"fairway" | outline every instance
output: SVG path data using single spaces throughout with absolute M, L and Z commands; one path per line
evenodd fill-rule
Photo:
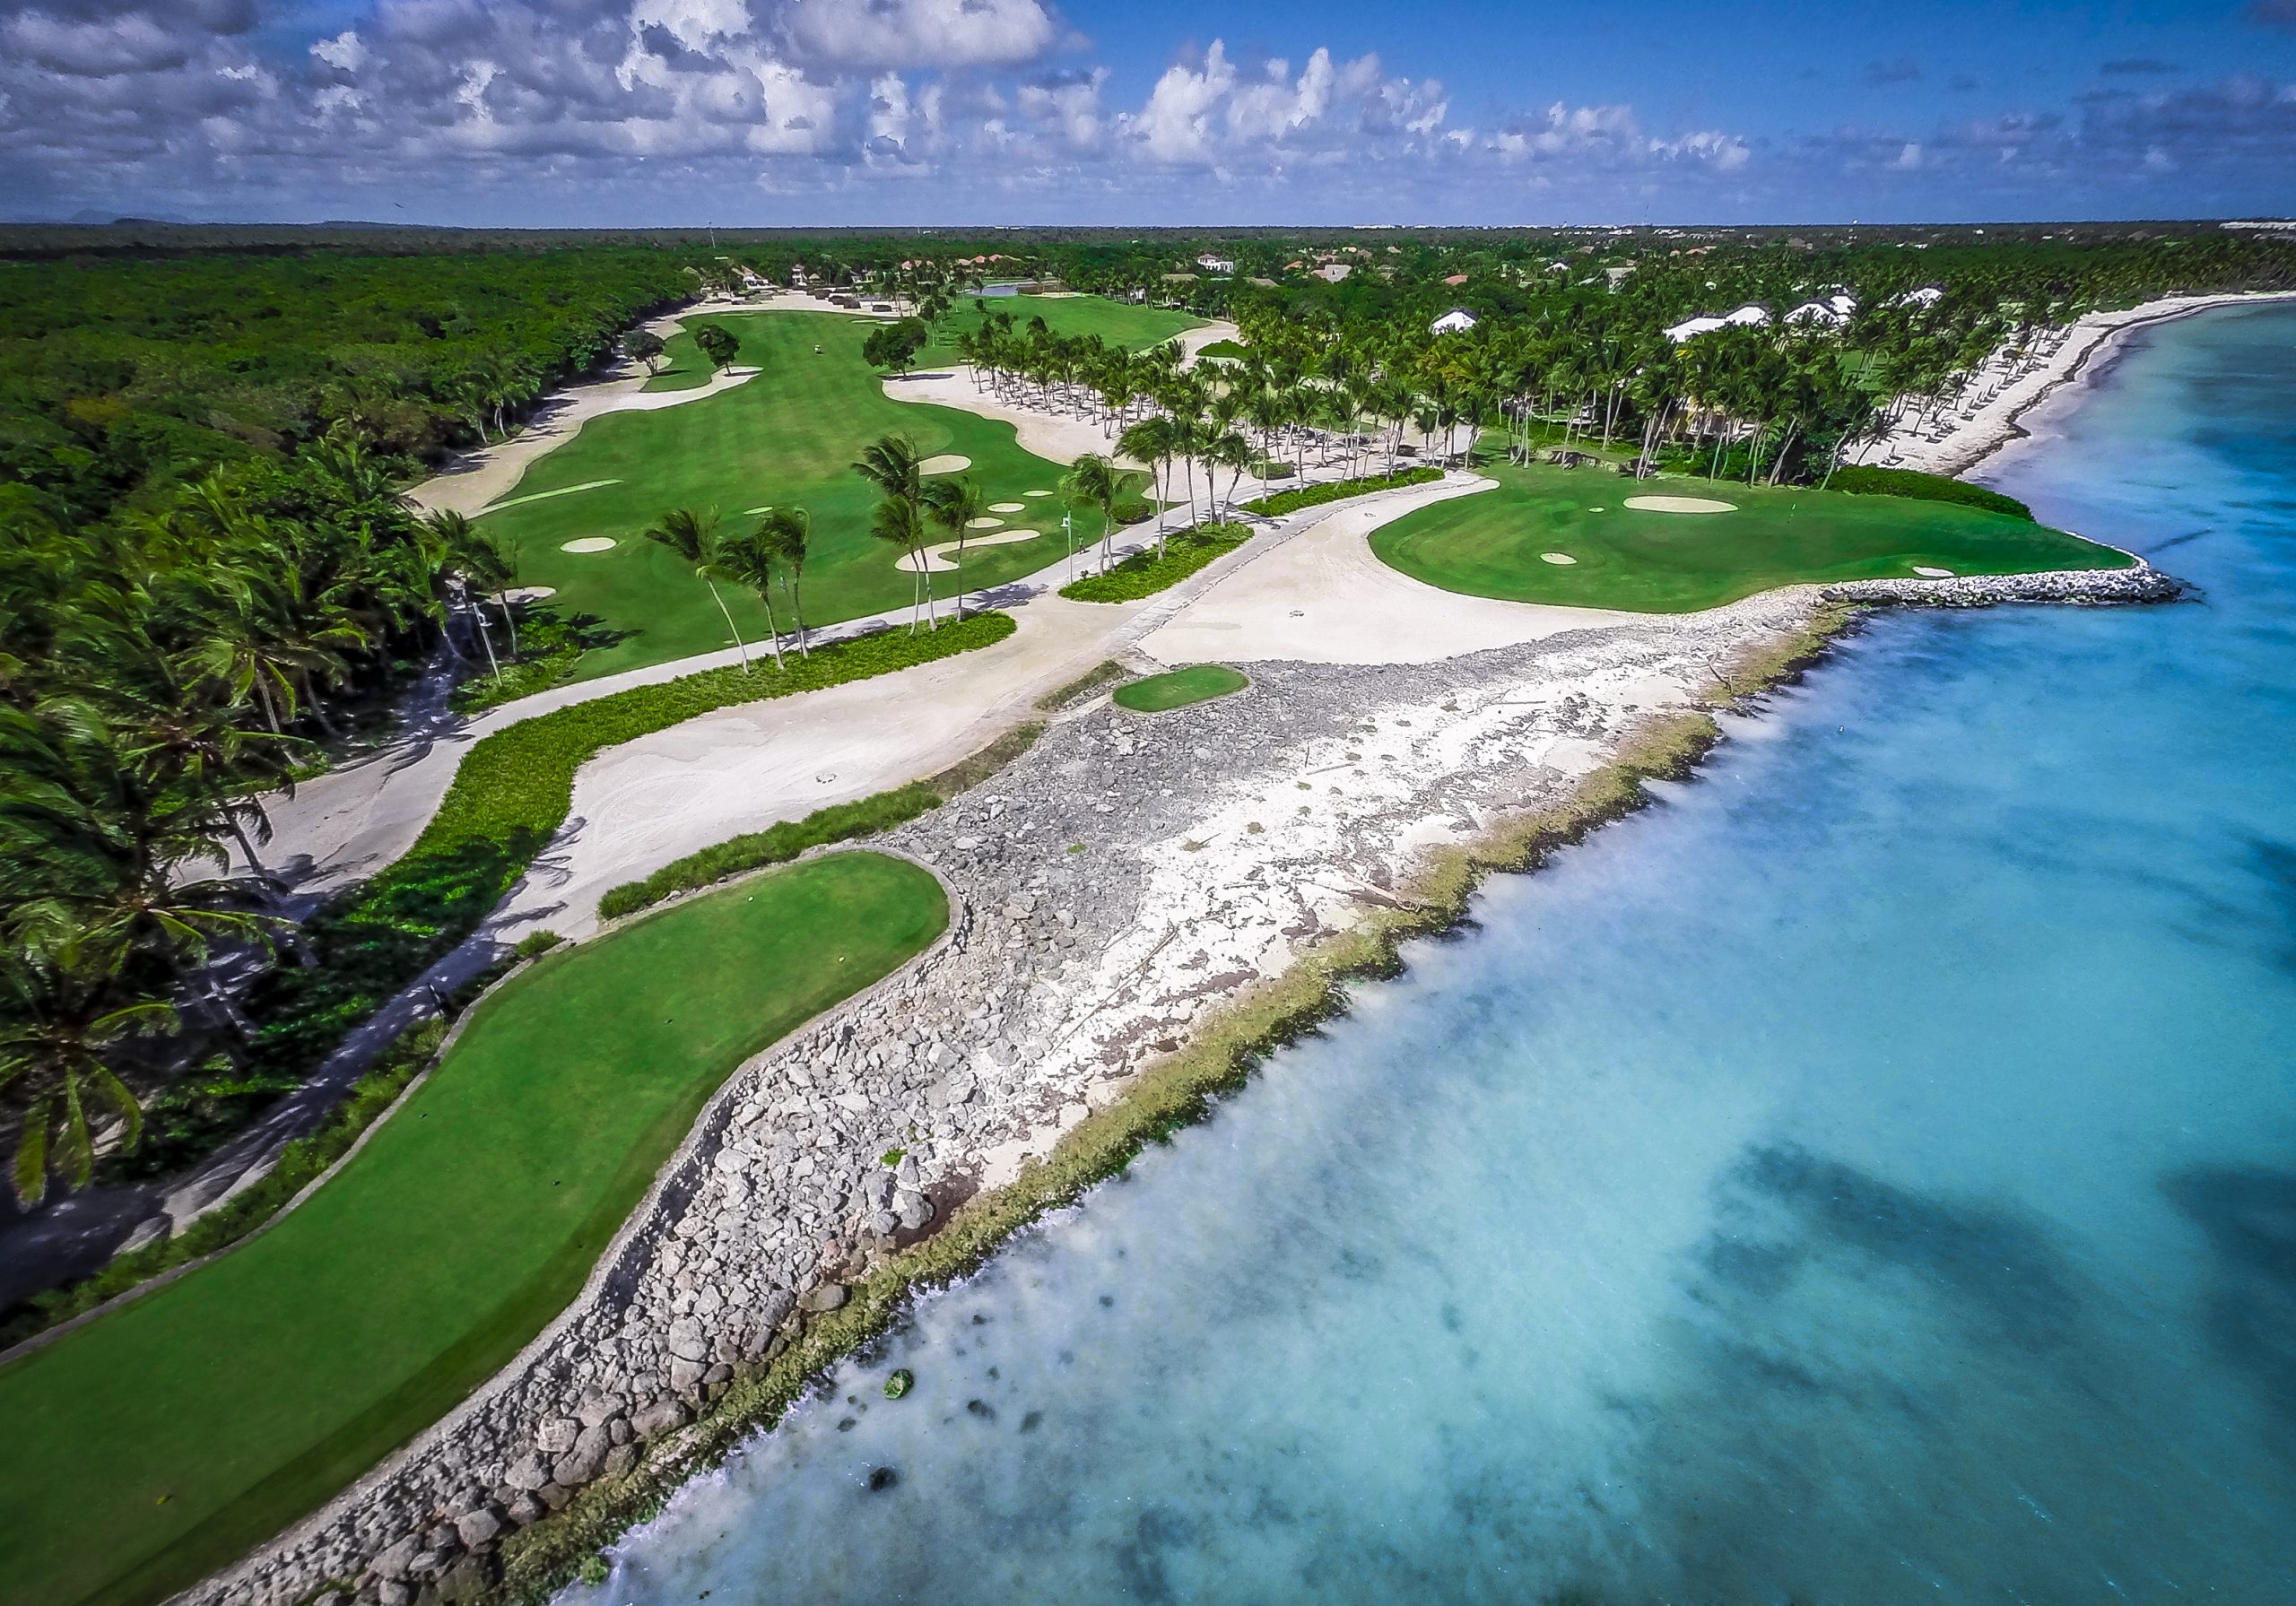
M 1152 713 L 1168 710 L 1236 692 L 1249 684 L 1248 677 L 1237 671 L 1221 664 L 1196 664 L 1126 683 L 1111 694 L 1114 703 L 1137 712 Z
M 1480 467 L 1499 487 L 1422 508 L 1373 533 L 1370 542 L 1378 557 L 1408 576 L 1449 591 L 1506 600 L 1664 613 L 1703 610 L 1788 584 L 1916 577 L 1918 573 L 2007 574 L 2128 567 L 2127 556 L 2067 534 L 2001 514 L 1944 502 L 1760 487 L 1692 479 L 1637 482 L 1601 472 L 1497 464 Z M 1727 512 L 1693 508 L 1691 500 L 1730 503 Z M 1631 508 L 1629 497 L 1657 505 Z
M 986 317 L 1006 312 L 1013 317 L 1016 330 L 1024 330 L 1033 319 L 1041 317 L 1050 334 L 1065 337 L 1097 336 L 1110 346 L 1142 352 L 1206 321 L 1190 313 L 1115 301 L 1098 296 L 1039 296 L 977 297 L 961 294 L 952 298 L 952 310 L 935 326 L 933 339 L 917 359 L 921 367 L 955 362 L 955 337 L 979 327 Z M 986 316 L 974 306 L 977 298 L 986 303 Z
M 952 453 L 970 459 L 970 475 L 996 501 L 1056 487 L 1064 467 L 1022 450 L 1013 426 L 949 408 L 893 402 L 859 354 L 873 321 L 828 313 L 704 314 L 741 336 L 740 360 L 762 371 L 733 389 L 679 407 L 603 415 L 535 464 L 479 525 L 514 558 L 520 584 L 554 587 L 551 607 L 563 616 L 591 615 L 621 638 L 583 655 L 574 676 L 583 680 L 733 647 L 724 618 L 707 587 L 672 553 L 642 535 L 670 508 L 718 508 L 730 529 L 752 509 L 782 503 L 813 514 L 813 548 L 802 578 L 805 620 L 814 626 L 909 606 L 912 578 L 897 566 L 898 551 L 867 534 L 878 493 L 849 467 L 866 444 L 886 433 L 905 433 L 926 457 Z M 968 551 L 961 582 L 975 590 L 1039 569 L 1063 551 L 1058 534 Z M 765 612 L 752 592 L 720 585 L 744 638 L 754 647 L 765 635 Z M 935 591 L 946 603 L 961 577 L 939 574 Z M 567 542 L 614 541 L 612 549 L 566 551 Z M 691 347 L 683 333 L 670 342 L 673 352 Z
M 310 1510 L 455 1404 L 563 1308 L 710 1095 L 744 1059 L 920 953 L 947 925 L 947 900 L 933 875 L 899 858 L 856 851 L 806 861 L 671 907 L 598 941 L 552 954 L 481 1005 L 448 1057 L 336 1176 L 272 1232 L 0 1372 L 0 1418 L 9 1428 L 0 1473 L 0 1569 L 10 1601 L 35 1606 L 150 1601 L 180 1588 Z

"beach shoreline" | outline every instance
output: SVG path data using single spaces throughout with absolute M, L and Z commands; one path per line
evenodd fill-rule
M 1910 428 L 1890 432 L 1843 458 L 1846 463 L 1903 468 L 1951 476 L 1966 475 L 1999 450 L 2028 435 L 2025 418 L 2057 397 L 2078 394 L 2081 384 L 2108 362 L 2132 333 L 2163 323 L 2225 307 L 2282 303 L 2296 300 L 2296 291 L 2248 291 L 2162 297 L 2121 311 L 2088 313 L 2060 333 L 2058 348 L 2032 372 L 2005 386 L 1994 398 L 1955 421 L 1935 440 L 1920 438 Z

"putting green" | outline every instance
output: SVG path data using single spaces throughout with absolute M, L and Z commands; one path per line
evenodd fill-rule
M 1221 664 L 1196 664 L 1131 681 L 1111 693 L 1113 702 L 1136 712 L 1152 713 L 1161 712 L 1232 693 L 1249 685 L 1248 678 L 1235 670 Z
M 1481 468 L 1499 487 L 1423 508 L 1373 533 L 1370 546 L 1378 558 L 1413 577 L 1453 592 L 1517 601 L 1654 612 L 1696 612 L 1788 584 L 1913 577 L 1924 569 L 1947 569 L 1962 575 L 2125 568 L 2131 561 L 2122 553 L 2027 521 L 1956 504 L 1827 492 L 1683 481 L 1696 500 L 1728 500 L 1733 511 L 1703 513 L 1627 505 L 1597 511 L 1584 505 L 1585 471 L 1498 464 Z
M 935 878 L 905 860 L 856 851 L 806 861 L 669 908 L 597 941 L 553 953 L 480 1006 L 450 1055 L 334 1179 L 266 1235 L 0 1371 L 0 1414 L 9 1442 L 0 1463 L 0 1576 L 23 1606 L 126 1606 L 176 1591 L 308 1512 L 463 1398 L 562 1309 L 713 1091 L 744 1058 L 916 956 L 946 926 L 947 901 Z
M 707 586 L 644 531 L 673 507 L 718 508 L 736 525 L 762 506 L 796 506 L 812 514 L 813 549 L 802 579 L 805 620 L 814 625 L 909 607 L 914 581 L 896 565 L 896 552 L 867 532 L 878 493 L 849 466 L 869 442 L 886 433 L 906 433 L 924 456 L 954 458 L 994 500 L 1020 500 L 1028 490 L 1054 488 L 1065 467 L 1022 450 L 1013 426 L 949 408 L 893 402 L 859 353 L 873 323 L 835 314 L 717 312 L 705 315 L 742 339 L 741 360 L 763 370 L 745 384 L 676 407 L 602 415 L 530 467 L 502 509 L 487 515 L 483 528 L 514 555 L 520 583 L 555 587 L 552 608 L 563 616 L 590 615 L 617 641 L 583 655 L 575 674 L 582 680 L 732 647 L 726 621 Z M 1041 568 L 1062 553 L 1058 537 L 1000 546 L 967 563 L 967 585 L 992 586 Z M 765 634 L 765 613 L 752 593 L 720 585 L 743 637 L 754 643 Z M 565 552 L 566 541 L 614 539 L 613 550 Z M 581 495 L 550 496 L 549 491 L 587 484 Z M 785 630 L 791 620 L 776 599 Z

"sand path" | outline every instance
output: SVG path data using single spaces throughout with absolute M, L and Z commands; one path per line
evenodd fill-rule
M 1452 594 L 1411 578 L 1378 560 L 1367 540 L 1372 530 L 1419 508 L 1493 488 L 1492 481 L 1457 473 L 1441 482 L 1336 504 L 1328 516 L 1227 576 L 1176 618 L 1141 639 L 1140 650 L 1165 664 L 1281 660 L 1324 664 L 1421 664 L 1499 647 L 1519 645 L 1575 629 L 1622 623 L 1649 625 L 1680 618 L 1507 602 Z

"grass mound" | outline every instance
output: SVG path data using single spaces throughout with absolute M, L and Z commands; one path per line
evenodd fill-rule
M 1059 595 L 1072 600 L 1113 603 L 1140 599 L 1165 590 L 1191 576 L 1249 539 L 1251 531 L 1239 525 L 1221 524 L 1191 527 L 1170 535 L 1161 556 L 1152 548 L 1132 555 L 1101 574 L 1087 577 L 1061 588 Z
M 1145 713 L 1161 712 L 1231 694 L 1249 685 L 1248 678 L 1236 670 L 1219 664 L 1197 664 L 1132 681 L 1111 693 L 1111 700 L 1126 709 Z
M 2126 568 L 2126 555 L 2021 518 L 1961 503 L 1720 483 L 1711 490 L 1736 506 L 1727 517 L 1693 517 L 1626 507 L 1622 487 L 1552 466 L 1492 464 L 1482 470 L 1498 487 L 1416 510 L 1372 534 L 1374 554 L 1406 575 L 1446 590 L 1505 600 L 1664 613 L 1705 610 L 1789 584 L 1911 577 L 1921 566 L 1977 575 Z M 1695 494 L 1708 490 L 1705 481 L 1651 482 Z M 1546 560 L 1548 551 L 1570 557 L 1568 566 Z
M 878 854 L 826 855 L 678 906 L 590 942 L 554 951 L 478 1006 L 452 1051 L 337 1176 L 259 1238 L 0 1371 L 0 1414 L 10 1425 L 10 1453 L 0 1463 L 0 1560 L 13 1600 L 46 1602 L 147 1600 L 177 1590 L 313 1507 L 464 1396 L 562 1308 L 712 1092 L 742 1060 L 916 956 L 945 927 L 949 910 L 937 880 L 915 865 Z
M 1900 468 L 1854 465 L 1837 469 L 1828 482 L 1828 490 L 1850 494 L 1887 495 L 1963 505 L 2030 521 L 2035 518 L 2028 505 L 2005 494 L 1954 478 Z

